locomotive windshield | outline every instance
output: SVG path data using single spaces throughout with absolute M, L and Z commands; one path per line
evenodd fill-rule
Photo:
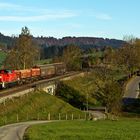
M 0 74 L 4 74 L 11 73 L 13 72 L 10 70 L 0 70 Z

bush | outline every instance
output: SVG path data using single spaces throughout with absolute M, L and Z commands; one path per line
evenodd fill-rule
M 56 91 L 56 96 L 61 97 L 62 99 L 75 107 L 83 109 L 85 108 L 85 104 L 86 100 L 84 96 L 79 93 L 80 92 L 67 85 L 61 82 L 58 86 L 57 90 Z

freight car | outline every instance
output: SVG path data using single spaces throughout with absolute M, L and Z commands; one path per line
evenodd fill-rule
M 40 68 L 41 73 L 41 77 L 45 77 L 49 78 L 50 77 L 64 74 L 66 71 L 66 67 L 64 63 L 54 63 L 54 64 L 40 65 L 37 66 Z
M 18 70 L 14 71 L 16 72 L 18 84 L 21 84 L 34 81 L 39 79 L 40 75 L 40 68 L 32 68 L 32 69 Z
M 55 63 L 55 67 L 56 75 L 61 75 L 65 73 L 66 71 L 66 65 L 63 63 Z
M 5 88 L 10 85 L 13 84 L 21 84 L 31 82 L 37 80 L 48 78 L 58 75 L 61 75 L 65 73 L 66 72 L 66 68 L 64 64 L 62 63 L 55 63 L 53 64 L 43 65 L 39 65 L 35 67 L 30 69 L 20 70 L 10 71 L 12 70 L 0 70 L 0 86 L 1 88 Z
M 40 72 L 41 78 L 46 78 L 44 77 L 49 78 L 55 76 L 56 73 L 55 68 L 55 64 L 49 64 L 47 65 L 39 65 L 38 67 L 40 68 Z

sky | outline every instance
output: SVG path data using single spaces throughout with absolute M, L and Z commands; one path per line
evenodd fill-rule
M 87 37 L 96 37 L 111 38 L 122 39 L 126 35 L 132 35 L 136 37 L 140 37 L 140 28 L 139 30 L 140 22 L 140 7 L 139 9 L 140 4 L 140 0 L 0 0 L 0 32 L 6 35 L 10 36 L 14 35 L 17 36 L 21 31 L 21 27 L 27 26 L 30 30 L 31 34 L 35 36 L 44 36 L 48 37 L 52 36 L 54 37 L 61 38 L 66 36 Z

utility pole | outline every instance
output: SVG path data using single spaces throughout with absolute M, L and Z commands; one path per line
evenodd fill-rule
M 89 99 L 90 95 L 89 97 L 90 92 L 90 88 L 89 85 L 90 87 L 93 83 L 94 82 L 90 80 L 86 82 L 84 86 L 86 91 L 85 90 L 86 100 L 86 110 L 88 113 L 89 109 Z M 87 75 L 89 75 L 88 71 L 87 70 Z
M 89 109 L 88 108 L 88 103 L 89 105 L 88 100 L 89 96 L 87 92 L 87 104 L 86 109 L 87 107 L 87 113 Z

